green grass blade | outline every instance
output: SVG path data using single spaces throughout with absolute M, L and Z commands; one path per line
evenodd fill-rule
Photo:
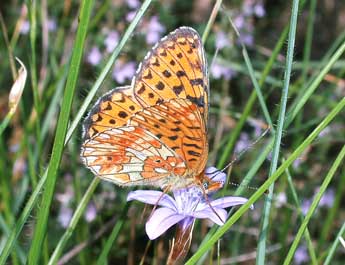
M 339 244 L 339 242 L 338 238 L 342 236 L 345 232 L 345 222 L 344 222 L 337 235 L 329 251 L 325 261 L 324 264 L 325 265 L 332 264 L 330 263 L 336 249 Z
M 297 192 L 294 186 L 291 175 L 289 169 L 286 169 L 286 173 L 289 186 L 289 187 L 291 191 L 294 202 L 298 210 L 299 219 L 300 219 L 302 223 L 304 218 L 301 208 L 300 201 L 298 197 Z M 307 227 L 304 233 L 305 239 L 306 239 L 308 248 L 312 263 L 313 264 L 318 265 L 314 247 L 313 244 L 308 228 Z
M 284 261 L 284 265 L 292 264 L 291 263 L 291 261 L 300 241 L 307 226 L 320 201 L 322 196 L 326 190 L 334 175 L 336 171 L 341 164 L 345 156 L 345 144 L 337 156 L 337 157 L 321 186 L 319 191 L 316 195 L 305 217 L 305 218 L 298 231 L 290 248 L 286 258 Z
M 286 107 L 288 95 L 292 65 L 295 42 L 296 31 L 298 14 L 299 0 L 294 0 L 292 9 L 289 35 L 286 62 L 286 67 L 284 75 L 284 82 L 280 106 L 277 129 L 274 135 L 274 141 L 272 157 L 271 166 L 270 165 L 269 176 L 270 176 L 275 172 L 278 165 L 281 141 L 284 126 Z M 257 254 L 256 264 L 265 264 L 266 246 L 269 228 L 269 219 L 274 188 L 274 184 L 273 182 L 269 189 L 269 193 L 265 199 L 264 210 L 260 231 Z
M 82 2 L 80 12 L 80 21 L 76 36 L 76 41 L 73 50 L 69 74 L 67 80 L 60 114 L 58 120 L 56 134 L 53 146 L 52 155 L 48 168 L 47 176 L 47 180 L 42 198 L 42 204 L 38 211 L 38 217 L 29 253 L 28 264 L 32 265 L 39 264 L 40 256 L 45 235 L 46 235 L 46 231 L 50 207 L 53 197 L 58 170 L 63 152 L 68 123 L 78 76 L 80 64 L 82 58 L 84 45 L 89 21 L 93 4 L 93 0 L 86 0 Z

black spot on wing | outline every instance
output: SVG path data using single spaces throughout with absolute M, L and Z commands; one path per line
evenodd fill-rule
M 201 155 L 201 154 L 192 150 L 188 150 L 187 152 L 188 154 L 193 156 L 200 157 Z
M 186 98 L 192 102 L 193 103 L 200 107 L 204 107 L 205 105 L 204 97 L 203 96 L 199 97 L 193 97 L 189 95 L 188 94 Z

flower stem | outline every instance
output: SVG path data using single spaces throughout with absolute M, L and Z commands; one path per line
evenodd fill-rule
M 176 229 L 176 233 L 174 238 L 172 244 L 169 256 L 166 264 L 169 265 L 173 265 L 183 264 L 184 259 L 187 255 L 190 248 L 192 237 L 192 232 L 194 227 L 195 219 L 191 222 L 189 222 L 188 226 L 184 225 L 181 223 L 178 224 Z

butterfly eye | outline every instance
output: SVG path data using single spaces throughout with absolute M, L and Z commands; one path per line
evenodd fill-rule
M 210 184 L 206 181 L 205 180 L 202 184 L 202 185 L 205 191 L 206 190 L 207 192 L 209 185 Z

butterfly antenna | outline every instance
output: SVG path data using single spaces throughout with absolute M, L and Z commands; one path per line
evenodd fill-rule
M 262 134 L 253 142 L 237 154 L 235 154 L 235 156 L 232 161 L 225 166 L 220 172 L 223 172 L 231 166 L 241 158 L 247 151 L 255 146 L 270 130 L 270 129 L 269 125 Z
M 215 178 L 218 174 L 222 173 L 227 169 L 230 167 L 237 161 L 250 149 L 254 146 L 269 132 L 270 128 L 269 125 L 262 134 L 253 142 L 243 150 L 235 156 L 233 160 L 222 169 L 223 170 L 216 169 L 212 172 L 209 172 L 206 174 L 210 175 L 215 174 L 209 179 L 211 179 Z M 235 183 L 233 182 L 229 182 L 229 184 L 236 186 L 242 186 L 242 184 Z M 257 188 L 246 186 L 249 189 L 257 190 Z

